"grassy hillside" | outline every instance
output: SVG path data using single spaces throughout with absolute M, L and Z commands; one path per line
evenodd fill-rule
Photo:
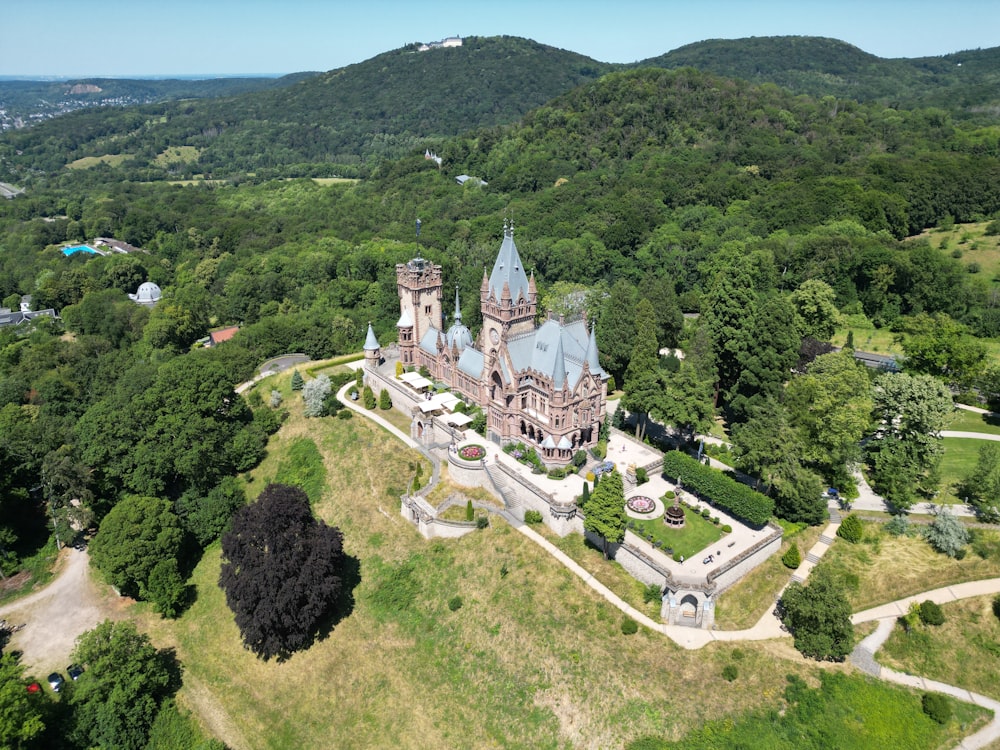
M 314 511 L 344 531 L 346 550 L 358 563 L 351 610 L 310 648 L 281 663 L 263 663 L 244 650 L 218 584 L 219 547 L 210 548 L 194 574 L 198 600 L 178 621 L 146 620 L 158 644 L 174 646 L 185 667 L 185 686 L 178 698 L 232 748 L 343 747 L 429 747 L 558 748 L 617 747 L 646 735 L 678 740 L 707 717 L 737 717 L 782 706 L 787 673 L 815 682 L 818 668 L 797 656 L 788 643 L 741 649 L 721 645 L 686 653 L 664 637 L 644 631 L 630 637 L 621 634 L 621 615 L 537 547 L 502 522 L 459 540 L 427 542 L 398 513 L 398 486 L 419 457 L 363 418 L 305 420 L 285 377 L 258 385 L 266 391 L 276 386 L 286 394 L 291 417 L 269 444 L 269 457 L 256 471 L 250 490 L 255 495 L 308 434 L 317 447 L 329 482 Z M 935 747 L 943 735 L 919 718 L 919 695 L 880 687 L 879 700 L 897 704 L 928 733 L 927 747 Z M 842 688 L 847 696 L 864 689 L 865 679 L 850 677 Z M 722 678 L 722 666 L 738 662 L 739 677 L 732 683 Z

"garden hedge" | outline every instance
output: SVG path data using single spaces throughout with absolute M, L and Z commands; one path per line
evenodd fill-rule
M 663 475 L 672 479 L 681 478 L 683 488 L 689 490 L 705 500 L 753 526 L 763 526 L 772 517 L 774 510 L 773 500 L 730 478 L 719 471 L 703 465 L 695 459 L 678 451 L 670 451 L 664 454 L 663 463 Z

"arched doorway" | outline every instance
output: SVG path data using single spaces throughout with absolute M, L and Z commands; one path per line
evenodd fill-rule
M 698 602 L 697 597 L 689 593 L 682 598 L 679 604 L 677 618 L 677 625 L 687 625 L 697 627 L 698 623 Z

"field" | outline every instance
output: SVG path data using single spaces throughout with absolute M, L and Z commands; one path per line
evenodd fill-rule
M 165 167 L 171 164 L 186 163 L 192 163 L 197 161 L 202 151 L 194 146 L 173 146 L 166 149 L 162 152 L 154 159 L 154 163 L 158 166 Z
M 980 414 L 963 409 L 955 409 L 945 426 L 945 430 L 978 432 L 996 435 L 1000 435 L 1000 419 L 989 415 Z
M 927 239 L 931 244 L 945 254 L 955 258 L 969 269 L 970 264 L 976 264 L 980 270 L 975 272 L 994 283 L 998 282 L 1000 274 L 1000 235 L 986 236 L 985 230 L 989 222 L 955 224 L 947 228 L 937 228 L 926 230 L 914 239 Z
M 78 159 L 66 165 L 71 169 L 88 169 L 103 163 L 107 164 L 112 167 L 116 167 L 130 157 L 130 155 L 124 154 L 108 154 L 98 157 L 91 156 Z
M 996 548 L 1000 541 L 1000 531 L 977 531 L 985 557 L 971 551 L 960 561 L 934 551 L 926 541 L 916 536 L 894 537 L 885 531 L 882 524 L 865 522 L 865 540 L 855 545 L 839 539 L 829 549 L 818 566 L 830 569 L 846 585 L 852 609 L 858 611 L 950 584 L 1000 576 L 1000 551 Z
M 217 582 L 221 557 L 218 545 L 209 548 L 192 576 L 197 600 L 177 621 L 162 621 L 140 609 L 137 613 L 158 646 L 175 648 L 186 669 L 178 703 L 194 711 L 206 728 L 233 748 L 344 747 L 460 747 L 517 748 L 620 747 L 644 735 L 678 741 L 709 717 L 738 719 L 750 712 L 764 712 L 782 707 L 787 674 L 798 675 L 815 687 L 821 666 L 800 659 L 787 641 L 737 649 L 721 644 L 687 653 L 664 637 L 644 630 L 628 637 L 621 632 L 622 615 L 530 541 L 501 521 L 458 540 L 427 542 L 399 515 L 397 493 L 420 457 L 364 418 L 306 420 L 284 377 L 268 379 L 265 387 L 282 389 L 291 416 L 269 445 L 268 457 L 255 472 L 247 491 L 253 496 L 284 467 L 293 466 L 312 478 L 321 462 L 327 483 L 313 510 L 326 521 L 341 528 L 358 573 L 351 577 L 352 607 L 309 648 L 284 662 L 261 662 L 244 649 Z M 576 535 L 558 542 L 631 602 L 655 615 L 656 605 L 642 603 L 642 586 Z M 909 716 L 919 716 L 919 695 L 886 687 L 890 700 L 908 706 Z M 741 652 L 738 679 L 728 683 L 721 670 Z M 913 746 L 937 747 L 946 735 L 940 733 Z M 848 675 L 847 683 L 860 689 L 868 680 Z M 462 599 L 457 610 L 448 605 L 454 596 Z
M 1000 669 L 1000 622 L 992 610 L 992 596 L 982 596 L 942 605 L 945 616 L 945 624 L 935 627 L 921 624 L 908 634 L 898 625 L 879 654 L 882 663 L 901 671 L 920 675 L 965 688 L 1000 700 L 1000 682 L 996 681 Z

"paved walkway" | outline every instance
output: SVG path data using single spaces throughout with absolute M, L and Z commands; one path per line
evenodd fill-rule
M 851 662 L 859 669 L 878 678 L 920 690 L 941 692 L 986 708 L 994 713 L 993 721 L 976 733 L 963 739 L 957 746 L 960 750 L 981 749 L 1000 738 L 1000 702 L 958 687 L 894 671 L 878 664 L 874 656 L 889 636 L 899 616 L 908 612 L 910 603 L 929 599 L 940 604 L 974 596 L 1000 592 L 1000 577 L 955 585 L 925 592 L 851 615 L 853 624 L 875 620 L 879 623 L 875 632 L 860 642 L 851 654 Z M 685 649 L 697 650 L 716 640 L 725 642 L 768 640 L 789 635 L 771 607 L 750 629 L 734 631 L 709 630 L 667 624 L 654 620 L 623 600 L 580 565 L 538 533 L 506 511 L 494 511 L 503 517 L 520 533 L 541 547 L 608 602 L 643 626 L 666 636 Z M 831 523 L 824 529 L 816 543 L 776 597 L 777 603 L 787 585 L 794 581 L 804 582 L 835 540 L 841 517 L 835 507 L 831 509 Z M 411 439 L 378 415 L 343 398 L 351 384 L 347 384 L 338 394 L 347 406 L 382 425 L 409 445 L 419 447 Z M 882 502 L 858 473 L 859 487 L 870 502 Z M 494 460 L 514 460 L 499 451 Z M 652 495 L 656 490 L 650 486 L 647 491 Z M 559 487 L 566 487 L 566 482 L 558 482 Z

